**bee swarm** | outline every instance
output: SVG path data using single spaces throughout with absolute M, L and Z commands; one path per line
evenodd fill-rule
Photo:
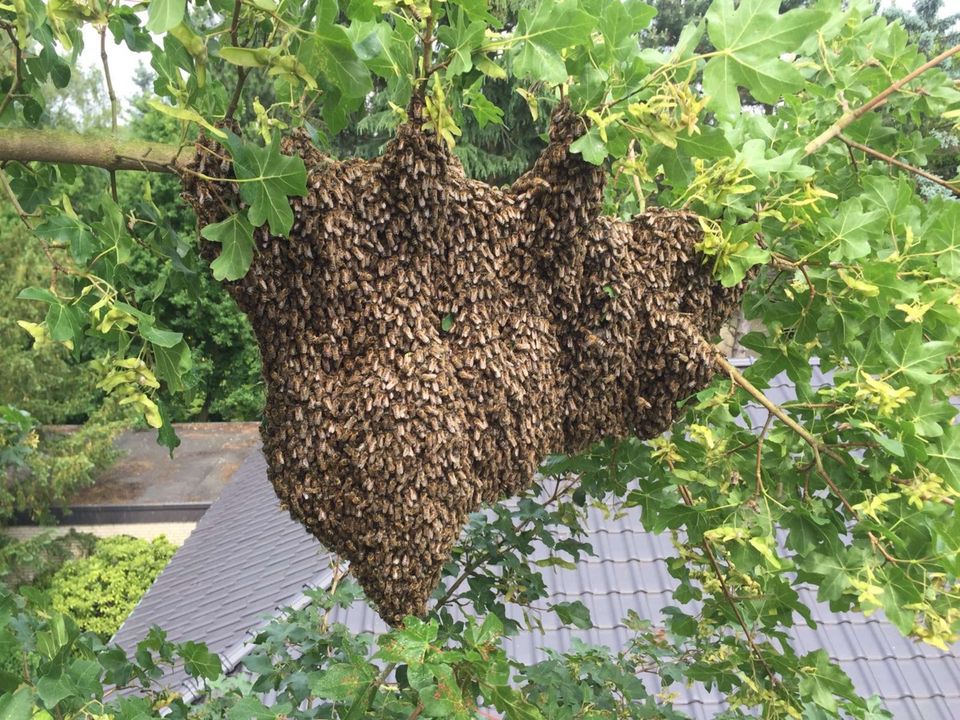
M 551 452 L 575 452 L 609 436 L 656 437 L 672 423 L 677 401 L 704 387 L 712 375 L 712 347 L 705 339 L 715 335 L 739 298 L 739 289 L 722 289 L 694 248 L 702 233 L 694 214 L 653 209 L 627 222 L 600 215 L 604 172 L 568 151 L 570 143 L 583 132 L 583 122 L 562 106 L 552 118 L 549 144 L 533 168 L 505 191 L 468 178 L 443 143 L 413 122 L 401 126 L 381 158 L 335 162 L 319 153 L 303 135 L 285 139 L 284 152 L 301 155 L 308 170 L 308 196 L 291 200 L 296 219 L 289 239 L 270 236 L 265 225 L 256 231 L 256 250 L 250 271 L 228 289 L 251 321 L 260 347 L 268 396 L 262 433 L 270 480 L 286 509 L 326 546 L 348 559 L 354 574 L 387 623 L 398 624 L 406 614 L 422 615 L 468 515 L 484 503 L 517 494 L 529 486 L 540 461 Z M 188 175 L 183 182 L 202 225 L 222 220 L 232 207 L 243 207 L 234 184 Z M 201 141 L 194 168 L 207 176 L 231 178 L 230 164 L 208 139 Z

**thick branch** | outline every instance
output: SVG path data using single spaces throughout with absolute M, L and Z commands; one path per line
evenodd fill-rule
M 829 128 L 816 138 L 808 143 L 805 148 L 804 155 L 810 155 L 819 149 L 828 142 L 842 133 L 845 128 L 870 111 L 883 104 L 889 96 L 898 91 L 905 85 L 928 70 L 940 64 L 960 52 L 960 45 L 956 45 L 933 58 L 891 85 L 860 107 L 845 113 Z
M 140 141 L 124 141 L 108 136 L 93 135 L 47 130 L 9 129 L 0 129 L 0 162 L 14 161 L 25 162 L 35 161 L 64 164 L 74 164 L 98 167 L 111 171 L 132 170 L 174 173 L 186 165 L 192 155 L 192 149 L 163 144 Z

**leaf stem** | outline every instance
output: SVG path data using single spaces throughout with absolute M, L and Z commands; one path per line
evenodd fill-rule
M 884 103 L 890 95 L 898 91 L 905 85 L 928 70 L 940 64 L 960 51 L 960 43 L 946 50 L 917 68 L 889 86 L 866 103 L 858 108 L 843 114 L 833 125 L 807 144 L 804 149 L 804 156 L 808 156 L 818 150 L 824 145 L 841 134 L 844 129 L 864 115 Z

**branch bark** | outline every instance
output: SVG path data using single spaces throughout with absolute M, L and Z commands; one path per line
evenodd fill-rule
M 909 164 L 869 147 L 841 134 L 837 137 L 850 148 L 855 148 L 863 152 L 867 155 L 883 161 L 891 165 L 926 179 L 947 189 L 956 195 L 960 197 L 960 189 L 957 185 Z
M 103 168 L 109 171 L 131 170 L 153 172 L 178 173 L 187 163 L 192 156 L 192 148 L 133 140 L 125 141 L 110 136 L 90 135 L 60 131 L 0 128 L 0 162 L 14 161 L 25 162 L 35 161 L 52 163 L 84 165 Z

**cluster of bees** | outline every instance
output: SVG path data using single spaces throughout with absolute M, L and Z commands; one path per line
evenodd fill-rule
M 577 451 L 608 436 L 656 436 L 672 423 L 678 401 L 703 387 L 710 380 L 713 350 L 710 342 L 739 299 L 739 289 L 722 289 L 694 248 L 702 233 L 694 215 L 654 209 L 627 222 L 601 216 L 604 172 L 569 151 L 570 142 L 585 130 L 582 121 L 563 106 L 552 117 L 550 143 L 532 169 L 504 190 L 467 178 L 455 157 L 416 120 L 402 126 L 379 159 L 334 161 L 320 154 L 302 134 L 285 139 L 284 152 L 302 156 L 308 169 L 308 196 L 291 200 L 296 219 L 289 238 L 271 237 L 264 226 L 256 231 L 256 253 L 247 276 L 227 286 L 256 331 L 268 394 L 262 432 L 270 479 L 284 507 L 324 544 L 350 561 L 351 570 L 386 622 L 398 625 L 407 614 L 422 615 L 468 515 L 485 503 L 524 491 L 546 454 Z M 204 226 L 243 206 L 234 184 L 185 175 L 185 194 Z M 231 178 L 230 162 L 213 141 L 201 139 L 193 168 L 207 177 Z M 204 252 L 214 257 L 218 247 L 205 244 Z

